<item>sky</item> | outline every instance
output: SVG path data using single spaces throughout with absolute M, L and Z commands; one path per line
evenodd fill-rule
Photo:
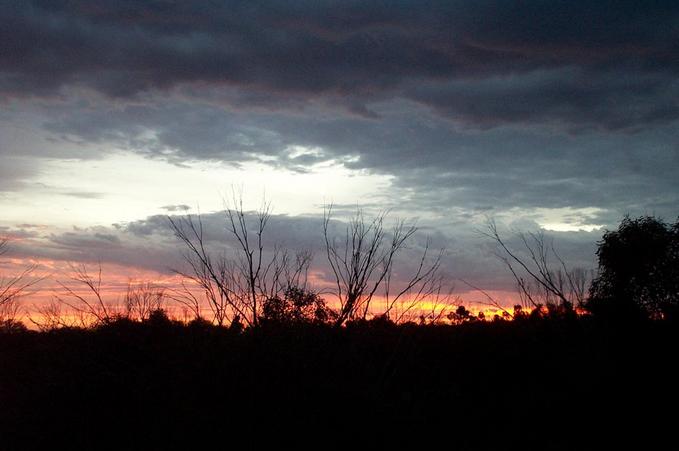
M 606 229 L 615 228 L 624 215 L 653 214 L 673 222 L 679 213 L 679 4 L 675 1 L 348 1 L 60 1 L 0 0 L 0 234 L 12 238 L 12 252 L 0 269 L 10 274 L 31 261 L 59 271 L 69 262 L 110 264 L 111 277 L 140 275 L 162 279 L 181 263 L 181 248 L 171 234 L 166 215 L 201 213 L 214 232 L 210 237 L 216 247 L 224 241 L 223 200 L 234 187 L 242 191 L 246 209 L 256 209 L 264 196 L 273 204 L 271 243 L 314 249 L 319 278 L 328 270 L 320 250 L 323 206 L 333 202 L 338 222 L 348 218 L 357 207 L 372 215 L 389 208 L 390 218 L 404 218 L 420 227 L 412 252 L 429 236 L 434 245 L 446 249 L 444 268 L 451 281 L 463 280 L 510 298 L 514 281 L 493 254 L 493 246 L 478 232 L 491 217 L 505 233 L 543 229 L 571 267 L 596 267 L 596 243 Z M 461 295 L 469 287 L 456 283 Z

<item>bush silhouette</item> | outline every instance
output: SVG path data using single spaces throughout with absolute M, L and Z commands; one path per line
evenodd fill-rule
M 625 217 L 616 231 L 607 231 L 598 245 L 599 275 L 593 282 L 590 291 L 589 309 L 596 315 L 628 319 L 633 318 L 676 319 L 679 305 L 679 222 L 670 225 L 657 218 L 650 216 L 635 218 Z
M 321 323 L 326 323 L 331 319 L 332 313 L 323 300 L 317 294 L 299 287 L 290 287 L 285 290 L 283 297 L 273 297 L 266 299 L 263 305 L 261 318 L 262 322 L 267 323 L 283 324 L 284 323 L 291 324 L 308 322 Z
M 13 319 L 7 319 L 0 321 L 0 333 L 19 333 L 26 332 L 27 328 L 23 322 Z
M 168 316 L 165 310 L 159 308 L 153 310 L 149 313 L 148 318 L 143 322 L 156 326 L 168 326 L 172 324 L 172 320 Z

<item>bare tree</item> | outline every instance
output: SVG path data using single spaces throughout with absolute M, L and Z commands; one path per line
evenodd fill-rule
M 450 307 L 456 303 L 459 303 L 459 299 L 454 299 L 452 293 L 453 287 L 449 287 L 447 291 L 443 291 L 443 277 L 439 277 L 440 281 L 435 285 L 435 289 L 425 297 L 420 298 L 413 306 L 421 305 L 428 308 L 422 308 L 418 317 L 420 324 L 437 324 L 443 320 L 447 315 Z M 394 320 L 397 324 L 407 318 L 403 313 Z
M 124 299 L 125 314 L 128 318 L 140 321 L 148 320 L 152 313 L 162 309 L 165 298 L 165 289 L 157 286 L 150 282 L 140 282 L 136 283 L 130 282 Z
M 410 313 L 423 303 L 427 303 L 429 308 L 426 317 L 435 323 L 442 317 L 450 302 L 452 295 L 452 286 L 446 290 L 445 279 L 440 273 L 441 260 L 443 256 L 443 250 L 439 250 L 435 257 L 429 258 L 431 242 L 427 239 L 416 270 L 406 282 L 397 287 L 396 292 L 392 292 L 394 267 L 393 258 L 383 281 L 385 308 L 383 315 L 397 323 L 409 318 Z
M 0 324 L 5 323 L 12 323 L 20 320 L 21 305 L 18 298 L 16 297 L 6 300 L 0 306 Z
M 204 304 L 203 300 L 207 300 L 207 305 L 212 314 L 212 321 L 221 326 L 236 321 L 242 321 L 251 326 L 257 322 L 254 318 L 257 314 L 256 306 L 251 303 L 251 294 L 247 283 L 238 267 L 237 262 L 223 255 L 214 257 L 207 253 L 204 260 L 188 253 L 184 255 L 186 261 L 193 259 L 190 272 L 183 272 L 179 270 L 175 271 L 186 279 L 182 284 L 182 292 L 179 298 L 180 303 L 198 313 Z M 200 289 L 203 295 L 202 299 L 194 293 L 194 289 L 197 285 Z
M 109 323 L 117 317 L 115 306 L 104 301 L 102 290 L 102 268 L 100 263 L 98 269 L 95 275 L 90 274 L 84 264 L 78 265 L 70 264 L 70 269 L 73 274 L 70 278 L 71 282 L 84 289 L 84 293 L 59 280 L 58 285 L 62 288 L 63 292 L 55 295 L 54 299 L 58 302 L 70 308 L 73 314 L 79 317 L 83 327 L 92 324 L 102 324 Z
M 514 315 L 507 310 L 498 300 L 485 290 L 463 279 L 458 279 L 466 285 L 482 294 L 487 301 L 476 301 L 477 303 L 491 307 L 497 310 L 502 311 L 503 315 L 513 318 Z
M 166 293 L 168 299 L 175 301 L 180 305 L 186 321 L 193 319 L 197 320 L 203 318 L 202 313 L 202 305 L 201 298 L 189 284 L 194 285 L 199 285 L 199 282 L 193 279 L 191 275 L 179 273 L 182 277 L 180 284 L 180 288 L 169 288 Z M 207 293 L 205 297 L 210 299 Z M 213 301 L 208 303 L 212 305 Z M 214 290 L 210 292 L 214 294 Z
M 153 312 L 162 309 L 165 299 L 165 289 L 150 282 L 129 282 L 127 290 L 120 301 L 115 302 L 105 299 L 106 292 L 102 284 L 102 265 L 98 264 L 96 272 L 90 272 L 85 264 L 68 264 L 71 272 L 70 280 L 66 282 L 56 281 L 61 290 L 55 294 L 51 302 L 37 308 L 38 320 L 31 318 L 32 322 L 41 329 L 46 330 L 61 327 L 87 327 L 93 325 L 106 324 L 122 318 L 140 321 L 148 319 Z
M 18 274 L 14 276 L 6 277 L 0 276 L 0 322 L 12 321 L 16 321 L 20 311 L 20 306 L 19 299 L 27 294 L 30 288 L 44 279 L 32 276 L 37 266 L 33 264 L 24 269 Z M 5 238 L 0 238 L 0 257 L 9 251 L 9 240 Z
M 247 283 L 247 290 L 250 297 L 249 302 L 252 312 L 252 324 L 257 327 L 258 321 L 258 304 L 259 290 L 262 286 L 262 281 L 266 277 L 261 277 L 263 268 L 263 254 L 264 250 L 263 239 L 263 234 L 270 217 L 271 207 L 270 203 L 264 201 L 256 216 L 257 224 L 255 231 L 256 239 L 252 240 L 243 207 L 242 195 L 237 197 L 235 191 L 232 191 L 232 207 L 227 205 L 225 209 L 231 233 L 238 243 L 240 247 L 238 270 Z
M 200 301 L 193 292 L 192 287 L 200 287 L 213 314 L 214 321 L 220 325 L 236 320 L 243 321 L 249 326 L 257 326 L 263 303 L 266 299 L 279 296 L 291 287 L 306 288 L 308 271 L 312 256 L 309 251 L 302 251 L 293 256 L 286 250 L 275 245 L 270 251 L 265 250 L 264 236 L 271 214 L 271 204 L 265 201 L 255 214 L 246 214 L 241 197 L 234 192 L 230 203 L 225 202 L 225 226 L 231 246 L 230 253 L 224 248 L 220 254 L 209 248 L 201 216 L 168 217 L 172 229 L 175 235 L 185 247 L 184 259 L 190 269 L 175 271 L 190 282 L 170 296 L 197 314 L 200 310 Z
M 248 304 L 248 298 L 247 293 L 243 293 L 235 266 L 224 254 L 215 256 L 208 249 L 202 219 L 199 214 L 196 219 L 190 215 L 182 217 L 167 217 L 176 237 L 185 245 L 186 249 L 183 256 L 190 270 L 174 270 L 180 275 L 186 279 L 189 283 L 182 282 L 182 289 L 174 292 L 171 297 L 185 306 L 190 308 L 196 313 L 196 317 L 200 317 L 200 301 L 194 293 L 194 287 L 201 290 L 213 315 L 213 321 L 220 326 L 234 320 L 236 316 L 252 326 L 253 307 Z
M 537 308 L 544 305 L 571 308 L 575 305 L 580 306 L 584 303 L 588 284 L 592 273 L 580 268 L 569 269 L 565 262 L 555 249 L 552 241 L 548 242 L 542 230 L 538 232 L 518 233 L 517 235 L 522 244 L 523 257 L 518 251 L 511 248 L 499 234 L 496 223 L 490 219 L 487 223 L 487 230 L 481 233 L 490 238 L 498 245 L 499 251 L 495 254 L 507 267 L 516 281 L 520 297 L 523 305 Z M 552 263 L 553 258 L 557 263 Z
M 365 318 L 370 310 L 375 295 L 381 286 L 385 288 L 386 308 L 384 313 L 388 316 L 398 301 L 408 294 L 415 292 L 414 301 L 420 300 L 436 291 L 437 272 L 440 266 L 441 253 L 432 262 L 428 262 L 429 243 L 427 243 L 416 272 L 394 296 L 390 298 L 390 290 L 395 262 L 397 257 L 417 230 L 415 226 L 406 225 L 403 221 L 397 221 L 389 234 L 385 227 L 386 212 L 379 213 L 373 220 L 366 220 L 360 208 L 349 222 L 345 230 L 344 236 L 339 239 L 331 236 L 330 226 L 332 213 L 332 205 L 325 207 L 323 227 L 326 255 L 333 274 L 340 306 L 335 325 L 341 325 L 349 319 Z
M 36 314 L 29 315 L 29 319 L 40 331 L 47 331 L 65 327 L 65 328 L 78 327 L 86 327 L 92 323 L 86 319 L 86 315 L 81 312 L 73 311 L 68 313 L 63 310 L 63 303 L 54 297 L 49 303 L 43 304 L 36 307 Z

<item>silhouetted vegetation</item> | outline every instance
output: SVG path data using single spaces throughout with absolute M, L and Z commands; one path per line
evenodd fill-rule
M 477 321 L 460 308 L 455 314 L 458 325 L 396 325 L 384 318 L 350 321 L 343 329 L 306 319 L 285 326 L 279 321 L 262 321 L 258 328 L 242 329 L 220 327 L 199 319 L 186 324 L 173 321 L 158 310 L 139 322 L 123 318 L 87 329 L 62 328 L 41 333 L 24 330 L 0 331 L 0 433 L 3 449 L 52 449 L 64 443 L 70 449 L 201 449 L 216 436 L 225 443 L 249 442 L 252 447 L 263 446 L 269 441 L 318 444 L 364 437 L 383 443 L 443 441 L 453 448 L 468 449 L 507 447 L 554 449 L 581 449 L 593 446 L 607 446 L 626 435 L 669 437 L 666 427 L 671 418 L 660 407 L 676 404 L 674 354 L 678 331 L 664 322 L 650 322 L 632 329 L 607 327 L 589 317 L 519 314 L 515 321 Z
M 570 311 L 577 307 L 584 307 L 586 299 L 587 288 L 590 278 L 588 272 L 582 268 L 569 268 L 566 263 L 556 250 L 553 243 L 546 238 L 544 232 L 520 232 L 516 235 L 521 245 L 520 250 L 512 249 L 500 234 L 495 222 L 491 220 L 487 225 L 488 231 L 482 233 L 497 244 L 498 249 L 496 256 L 502 261 L 514 278 L 522 304 L 539 312 L 545 307 L 551 310 L 561 310 Z
M 11 277 L 7 277 L 0 273 L 0 328 L 11 330 L 24 327 L 20 320 L 20 315 L 21 307 L 19 300 L 30 291 L 28 290 L 42 279 L 31 276 L 35 269 L 35 265 L 30 265 L 18 274 Z M 9 239 L 0 236 L 0 257 L 7 253 L 9 248 Z
M 0 329 L 0 449 L 181 449 L 230 448 L 244 442 L 249 449 L 298 442 L 321 448 L 337 442 L 426 446 L 433 441 L 455 449 L 609 449 L 633 439 L 643 439 L 645 449 L 655 449 L 657 443 L 675 444 L 672 409 L 677 405 L 675 344 L 679 336 L 676 324 L 677 290 L 677 225 L 668 225 L 653 217 L 635 219 L 625 218 L 617 231 L 607 231 L 598 247 L 599 271 L 585 300 L 579 280 L 540 235 L 527 235 L 524 241 L 530 260 L 526 260 L 495 232 L 502 254 L 529 302 L 488 318 L 461 305 L 439 317 L 441 321 L 397 322 L 386 313 L 372 317 L 331 309 L 318 293 L 306 288 L 301 277 L 300 260 L 288 265 L 280 255 L 260 266 L 245 259 L 239 276 L 209 271 L 227 267 L 213 259 L 202 262 L 200 223 L 183 223 L 191 233 L 187 243 L 199 243 L 191 257 L 199 260 L 192 275 L 214 289 L 215 302 L 225 302 L 224 321 L 203 319 L 198 313 L 189 321 L 172 320 L 163 309 L 166 292 L 150 284 L 129 285 L 122 311 L 113 311 L 100 296 L 101 275 L 91 276 L 83 269 L 73 277 L 89 291 L 65 291 L 63 299 L 96 321 L 61 323 L 56 309 L 38 333 L 15 322 L 5 322 Z M 239 301 L 218 298 L 232 294 L 235 280 L 243 283 Z M 517 268 L 523 268 L 542 291 L 532 290 Z M 548 256 L 555 256 L 561 277 L 549 265 Z M 244 317 L 228 303 L 238 301 Z M 341 311 L 347 316 L 338 328 Z M 585 315 L 575 307 L 590 309 Z
M 197 318 L 202 317 L 201 306 L 207 305 L 216 324 L 226 325 L 237 319 L 249 327 L 257 327 L 264 314 L 269 322 L 281 315 L 288 316 L 299 306 L 290 309 L 295 302 L 289 296 L 294 293 L 304 293 L 310 296 L 302 298 L 324 302 L 308 283 L 308 274 L 313 256 L 311 251 L 302 249 L 292 253 L 278 243 L 268 242 L 266 234 L 271 215 L 271 205 L 265 201 L 255 214 L 245 212 L 241 196 L 234 191 L 230 200 L 225 202 L 225 235 L 211 241 L 205 232 L 201 216 L 168 217 L 170 227 L 184 250 L 185 269 L 174 270 L 186 280 L 180 289 L 170 292 L 169 297 L 184 306 Z M 324 251 L 333 288 L 325 293 L 333 296 L 340 306 L 335 310 L 320 308 L 324 322 L 331 320 L 338 327 L 349 321 L 380 315 L 401 322 L 414 307 L 425 300 L 440 308 L 426 316 L 431 323 L 443 316 L 443 308 L 449 299 L 440 270 L 442 250 L 432 255 L 428 239 L 410 273 L 406 274 L 402 269 L 398 283 L 393 280 L 397 261 L 418 229 L 397 219 L 392 227 L 386 227 L 387 211 L 369 220 L 359 208 L 340 233 L 334 231 L 332 225 L 332 205 L 324 208 L 322 228 Z M 378 296 L 384 300 L 379 312 L 374 301 Z M 196 295 L 196 286 L 203 292 L 204 302 Z
M 327 307 L 324 300 L 317 294 L 297 287 L 288 287 L 281 297 L 272 297 L 265 300 L 262 310 L 261 321 L 263 322 L 284 325 L 297 325 L 300 323 L 316 323 L 323 324 L 327 323 L 335 318 L 336 314 L 333 310 Z
M 334 323 L 339 326 L 350 320 L 365 319 L 375 312 L 373 301 L 377 293 L 384 295 L 386 306 L 382 314 L 386 319 L 394 315 L 397 306 L 401 306 L 401 312 L 410 310 L 422 300 L 438 300 L 442 296 L 443 286 L 439 273 L 442 250 L 431 260 L 428 240 L 419 258 L 419 264 L 415 270 L 395 293 L 391 282 L 397 259 L 417 230 L 414 226 L 398 220 L 389 232 L 385 227 L 386 211 L 371 220 L 365 218 L 362 211 L 358 210 L 350 220 L 343 234 L 333 237 L 330 228 L 332 205 L 324 209 L 323 231 L 326 255 L 336 287 L 335 295 L 341 304 Z
M 591 286 L 588 307 L 595 314 L 612 319 L 652 318 L 676 321 L 679 317 L 679 221 L 672 226 L 655 217 L 644 216 L 635 219 L 625 217 L 617 230 L 606 232 L 599 244 L 597 255 L 599 259 L 599 274 Z

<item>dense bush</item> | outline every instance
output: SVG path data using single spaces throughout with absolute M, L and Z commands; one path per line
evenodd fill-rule
M 260 327 L 240 331 L 199 322 L 184 325 L 155 314 L 145 322 L 119 320 L 90 329 L 60 329 L 41 333 L 22 330 L 0 332 L 0 449 L 171 449 L 205 449 L 213 447 L 216 436 L 219 450 L 244 441 L 252 448 L 294 441 L 320 447 L 340 441 L 376 440 L 381 443 L 441 441 L 454 449 L 495 449 L 502 448 L 579 449 L 610 445 L 621 430 L 639 435 L 670 437 L 665 427 L 670 417 L 660 407 L 676 403 L 673 354 L 678 332 L 663 322 L 642 323 L 631 332 L 628 328 L 612 329 L 587 317 L 527 316 L 520 321 L 465 321 L 458 325 L 395 325 L 382 318 L 372 321 L 352 321 L 344 329 L 306 321 L 287 327 Z
M 597 254 L 599 261 L 599 276 L 593 281 L 590 291 L 589 307 L 592 312 L 600 316 L 614 318 L 628 318 L 639 317 L 675 320 L 679 315 L 679 221 L 672 226 L 654 217 L 644 216 L 634 219 L 627 217 L 622 221 L 617 230 L 606 232 L 599 244 Z

